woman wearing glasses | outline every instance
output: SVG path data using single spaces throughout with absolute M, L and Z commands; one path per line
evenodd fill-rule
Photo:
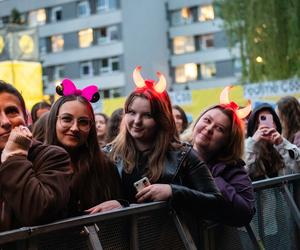
M 119 197 L 119 184 L 118 173 L 110 162 L 100 150 L 97 140 L 97 134 L 95 124 L 95 116 L 91 105 L 87 99 L 80 95 L 73 95 L 63 96 L 57 100 L 50 111 L 47 125 L 46 140 L 49 144 L 56 145 L 63 147 L 70 155 L 74 173 L 72 178 L 71 193 L 71 198 L 69 204 L 69 216 L 81 215 L 83 212 L 92 213 L 109 210 L 122 207 L 119 201 L 113 200 Z

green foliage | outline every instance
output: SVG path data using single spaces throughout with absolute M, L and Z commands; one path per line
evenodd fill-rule
M 220 11 L 220 16 L 224 21 L 224 27 L 228 35 L 230 47 L 234 47 L 238 45 L 240 49 L 242 66 L 242 82 L 256 82 L 268 80 L 274 80 L 291 78 L 297 75 L 300 76 L 300 0 L 215 0 L 215 5 Z
M 21 15 L 19 11 L 15 8 L 13 8 L 10 15 L 10 23 L 14 24 L 18 24 L 20 25 L 22 24 Z

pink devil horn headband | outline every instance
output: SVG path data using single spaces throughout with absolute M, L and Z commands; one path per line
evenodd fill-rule
M 58 95 L 65 96 L 72 95 L 81 96 L 88 100 L 88 101 L 93 103 L 97 102 L 100 98 L 100 96 L 99 91 L 97 86 L 93 85 L 88 86 L 81 90 L 76 88 L 75 84 L 69 79 L 65 78 L 67 79 L 63 79 L 62 83 L 56 86 L 56 92 Z
M 133 79 L 137 88 L 142 88 L 146 86 L 145 81 L 141 75 L 140 70 L 141 72 L 141 66 L 139 66 L 135 68 L 133 72 Z M 154 86 L 155 91 L 159 93 L 163 93 L 166 89 L 166 80 L 164 76 L 159 72 L 157 72 L 158 79 L 159 79 L 158 81 Z
M 222 91 L 220 95 L 220 104 L 224 104 L 229 106 L 236 111 L 236 113 L 240 120 L 248 116 L 252 109 L 251 101 L 249 99 L 247 106 L 241 109 L 239 109 L 239 107 L 236 103 L 229 100 L 229 92 L 232 87 L 233 86 L 226 86 Z

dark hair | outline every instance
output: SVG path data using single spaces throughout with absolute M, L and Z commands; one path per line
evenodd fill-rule
M 107 130 L 107 136 L 106 140 L 108 144 L 109 143 L 114 140 L 117 135 L 118 135 L 120 130 L 120 126 L 123 116 L 124 113 L 124 109 L 123 108 L 119 108 L 114 111 L 108 121 Z
M 108 122 L 109 118 L 106 114 L 99 112 L 94 114 L 96 115 L 94 116 L 97 116 L 98 115 L 103 117 L 105 121 L 106 125 Z
M 253 110 L 248 120 L 247 129 L 247 137 L 252 137 L 258 127 L 258 116 L 261 111 L 269 111 L 272 115 L 274 122 L 276 126 L 276 130 L 281 134 L 282 132 L 282 128 L 280 120 L 274 109 L 271 105 L 267 103 L 264 103 L 260 105 Z
M 6 81 L 0 80 L 0 93 L 1 93 L 5 92 L 13 95 L 17 97 L 20 102 L 21 108 L 24 118 L 24 119 L 27 125 L 28 118 L 28 115 L 27 115 L 25 103 L 23 98 L 20 92 L 14 87 L 10 84 L 5 82 Z
M 43 109 L 47 109 L 47 107 L 50 111 L 51 106 L 50 104 L 44 101 L 40 101 L 42 102 L 39 102 L 33 105 L 32 109 L 31 110 L 31 116 L 33 124 L 38 120 L 37 114 L 38 110 Z
M 79 192 L 78 196 L 80 197 L 81 207 L 86 208 L 93 206 L 99 203 L 112 198 L 118 193 L 117 186 L 114 179 L 112 177 L 114 174 L 114 168 L 112 164 L 100 149 L 98 144 L 95 123 L 95 118 L 92 106 L 83 96 L 68 95 L 70 96 L 64 96 L 58 99 L 53 105 L 50 111 L 47 126 L 48 128 L 46 134 L 46 142 L 53 145 L 64 146 L 58 141 L 56 130 L 57 117 L 61 106 L 65 103 L 71 101 L 77 101 L 85 105 L 87 110 L 90 112 L 92 119 L 92 124 L 86 143 L 80 146 L 79 153 L 75 153 L 76 155 L 69 152 L 71 157 L 75 173 L 79 172 L 77 180 L 74 180 L 76 186 L 78 186 L 77 191 Z M 79 158 L 75 163 L 74 158 Z
M 182 125 L 182 129 L 181 134 L 188 126 L 188 120 L 185 112 L 181 107 L 177 105 L 173 105 L 172 108 L 178 110 L 181 116 L 182 121 L 183 121 Z
M 293 143 L 294 137 L 297 132 L 300 131 L 300 106 L 299 102 L 295 97 L 291 96 L 285 96 L 280 99 L 277 103 L 277 105 L 279 116 L 284 127 L 283 132 L 284 137 L 288 139 L 289 141 Z
M 32 130 L 33 139 L 34 138 L 39 141 L 44 142 L 45 140 L 46 133 L 47 129 L 47 122 L 49 114 L 49 112 L 47 112 L 43 114 L 42 115 L 33 125 Z
M 257 155 L 256 164 L 254 168 L 249 170 L 249 174 L 251 179 L 256 180 L 261 178 L 265 178 L 265 175 L 272 177 L 277 176 L 280 169 L 284 168 L 284 164 L 282 158 L 278 152 L 271 143 L 264 141 L 259 141 L 255 143 L 254 151 Z M 263 103 L 254 109 L 251 114 L 248 121 L 247 130 L 247 136 L 252 137 L 258 128 L 259 124 L 259 113 L 262 111 L 267 111 L 272 114 L 273 120 L 276 126 L 276 130 L 281 134 L 282 128 L 279 117 L 277 115 L 274 109 L 271 105 L 267 103 Z

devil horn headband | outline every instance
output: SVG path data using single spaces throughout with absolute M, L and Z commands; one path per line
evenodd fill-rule
M 139 66 L 135 68 L 133 72 L 133 79 L 135 83 L 135 84 L 138 88 L 142 88 L 146 86 L 145 81 L 142 76 L 140 72 L 141 70 L 141 66 Z M 157 76 L 159 80 L 158 81 L 153 87 L 155 91 L 159 93 L 163 93 L 166 89 L 166 80 L 164 76 L 159 72 L 157 72 Z
M 231 106 L 236 112 L 236 113 L 240 120 L 248 116 L 250 113 L 252 109 L 251 101 L 249 100 L 248 99 L 248 103 L 246 107 L 239 109 L 239 107 L 236 103 L 229 100 L 229 92 L 232 87 L 233 86 L 226 86 L 222 91 L 220 95 L 220 104 L 223 104 Z
M 93 85 L 88 86 L 81 90 L 76 88 L 75 84 L 69 79 L 65 78 L 67 79 L 63 79 L 62 83 L 56 86 L 56 92 L 58 95 L 65 96 L 72 95 L 81 96 L 88 100 L 89 102 L 93 103 L 97 102 L 100 98 L 100 96 L 99 91 L 97 86 Z

